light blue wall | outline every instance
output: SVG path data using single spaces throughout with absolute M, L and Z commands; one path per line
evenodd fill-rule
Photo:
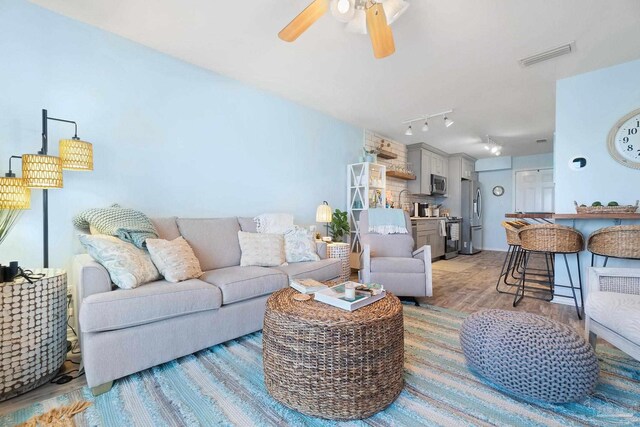
M 362 130 L 320 113 L 170 57 L 106 32 L 69 19 L 21 0 L 0 0 L 0 163 L 4 174 L 9 155 L 36 152 L 40 147 L 41 109 L 46 107 L 52 116 L 73 119 L 79 123 L 79 135 L 94 144 L 95 172 L 65 172 L 64 189 L 50 191 L 50 233 L 51 265 L 65 267 L 71 254 L 79 250 L 71 223 L 72 215 L 86 208 L 108 205 L 115 202 L 144 211 L 151 216 L 209 216 L 253 215 L 265 212 L 292 212 L 300 224 L 314 223 L 316 206 L 325 200 L 338 209 L 346 206 L 346 165 L 357 160 L 362 142 Z M 41 266 L 41 191 L 33 191 L 32 206 L 0 248 L 0 264 L 17 258 L 26 266 Z M 49 134 L 53 153 L 57 153 L 57 139 L 72 137 L 70 126 L 50 123 Z
M 516 157 L 512 157 L 512 168 L 493 171 L 478 172 L 484 204 L 483 211 L 483 226 L 484 236 L 483 249 L 506 251 L 508 247 L 504 230 L 500 223 L 505 220 L 505 214 L 514 211 L 514 203 L 513 183 L 515 171 L 540 168 L 553 168 L 553 153 Z M 505 190 L 504 195 L 499 197 L 492 195 L 492 188 L 498 185 L 503 186 Z
M 588 204 L 596 200 L 604 202 L 615 200 L 622 204 L 634 204 L 640 197 L 640 171 L 625 167 L 614 161 L 608 153 L 606 145 L 609 131 L 619 119 L 632 110 L 640 108 L 640 60 L 630 62 L 561 80 L 557 84 L 555 159 L 555 171 L 556 190 L 555 195 L 556 213 L 575 213 L 573 201 Z M 614 220 L 557 220 L 559 224 L 574 226 L 587 238 L 594 231 L 600 228 L 614 225 Z M 579 171 L 571 171 L 568 166 L 568 161 L 577 155 L 588 158 L 588 167 Z M 640 262 L 611 259 L 608 267 L 640 267 Z M 586 279 L 586 270 L 590 263 L 590 253 L 586 250 L 581 253 L 582 277 Z M 557 283 L 568 283 L 568 278 L 563 267 L 557 269 Z M 640 223 L 635 220 L 622 222 L 627 225 Z M 572 263 L 574 278 L 578 272 Z

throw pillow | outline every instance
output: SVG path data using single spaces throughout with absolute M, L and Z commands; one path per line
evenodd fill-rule
M 257 266 L 270 267 L 282 265 L 285 261 L 284 238 L 282 234 L 252 233 L 239 231 L 238 235 L 241 251 L 241 266 Z
M 320 259 L 318 255 L 315 240 L 310 232 L 303 228 L 295 226 L 295 228 L 284 235 L 285 243 L 285 248 L 286 262 L 290 263 L 294 262 L 317 261 Z
M 175 283 L 186 280 L 200 277 L 203 273 L 200 264 L 191 247 L 184 238 L 181 236 L 173 240 L 155 239 L 146 239 L 146 245 L 152 260 L 155 265 L 167 281 Z
M 283 234 L 293 229 L 294 227 L 294 217 L 290 214 L 281 214 L 277 213 L 275 214 L 262 214 L 254 218 L 256 225 L 256 229 L 258 233 L 277 234 Z
M 125 289 L 131 289 L 143 284 L 160 279 L 160 275 L 153 263 L 147 251 L 139 248 L 132 244 L 121 240 L 113 236 L 101 235 L 79 235 L 79 239 L 90 255 L 107 269 L 113 283 L 120 288 Z

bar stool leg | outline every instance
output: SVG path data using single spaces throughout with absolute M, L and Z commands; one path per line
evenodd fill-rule
M 608 262 L 609 256 L 606 256 L 605 259 L 603 266 L 604 267 L 606 267 Z
M 595 253 L 592 253 L 591 256 L 591 267 L 594 267 L 595 266 L 594 262 L 595 264 Z
M 549 253 L 545 253 L 545 261 L 547 269 L 547 278 L 549 285 L 550 298 L 546 301 L 552 301 L 554 297 L 554 276 L 555 274 L 553 268 L 553 254 Z
M 581 313 L 584 314 L 584 304 L 583 289 L 581 273 L 581 267 L 580 262 L 579 253 L 576 253 L 576 258 L 578 270 L 579 287 L 581 308 L 580 309 Z
M 575 293 L 575 289 L 572 278 L 566 254 L 563 254 L 564 259 L 567 272 L 569 278 L 570 286 L 572 293 L 576 310 L 578 318 L 582 320 L 582 318 L 579 307 L 578 306 L 577 298 Z
M 516 290 L 513 303 L 513 307 L 516 307 L 519 303 L 524 297 L 525 293 L 526 271 L 530 256 L 529 252 L 523 250 L 524 254 L 524 262 L 523 269 L 517 290 Z M 522 290 L 522 296 L 519 297 L 520 293 L 520 290 Z
M 496 284 L 496 290 L 501 293 L 499 286 L 502 278 L 504 277 L 505 284 L 509 284 L 505 280 L 509 273 L 511 265 L 511 260 L 513 257 L 513 245 L 509 245 L 508 250 L 505 256 L 500 275 Z M 506 266 L 506 271 L 504 270 Z

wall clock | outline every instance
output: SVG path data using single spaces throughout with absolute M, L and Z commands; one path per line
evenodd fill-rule
M 614 125 L 609 133 L 607 145 L 609 153 L 618 162 L 628 167 L 636 169 L 640 169 L 640 109 L 637 109 L 624 116 Z
M 504 193 L 504 187 L 500 186 L 495 186 L 492 191 L 493 195 L 499 197 L 503 195 Z

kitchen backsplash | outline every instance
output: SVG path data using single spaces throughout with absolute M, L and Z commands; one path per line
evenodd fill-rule
M 385 149 L 398 155 L 397 159 L 386 159 L 378 158 L 377 163 L 385 165 L 388 168 L 395 165 L 404 166 L 407 161 L 407 148 L 404 144 L 397 142 L 368 130 L 364 131 L 364 145 L 367 150 L 374 149 L 380 147 L 381 142 L 384 141 Z M 395 178 L 387 177 L 387 198 L 393 200 L 395 207 L 402 208 L 398 204 L 398 199 L 400 192 L 407 189 L 407 181 Z M 436 198 L 428 196 L 419 196 L 410 194 L 406 192 L 402 196 L 402 202 L 407 202 L 411 203 L 418 202 L 433 204 L 439 202 Z M 387 143 L 390 145 L 387 148 Z

